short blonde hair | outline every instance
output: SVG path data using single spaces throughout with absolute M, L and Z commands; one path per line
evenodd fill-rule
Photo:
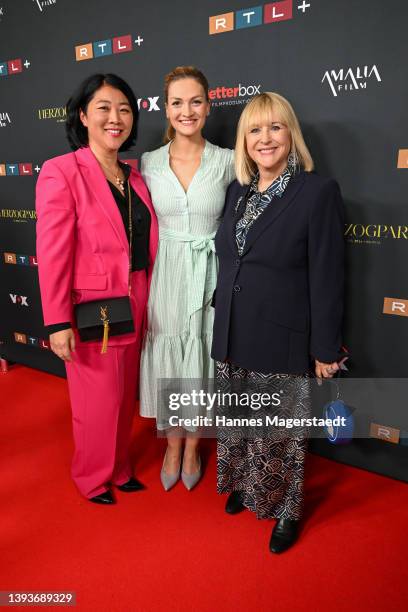
M 282 123 L 286 125 L 289 130 L 291 137 L 291 153 L 297 166 L 301 167 L 306 171 L 312 171 L 314 167 L 313 159 L 305 143 L 299 123 L 291 104 L 283 97 L 277 93 L 269 92 L 265 92 L 255 96 L 247 105 L 244 109 L 240 117 L 238 124 L 235 151 L 235 167 L 237 179 L 241 185 L 249 184 L 257 171 L 257 167 L 255 163 L 248 155 L 246 144 L 246 135 L 251 124 L 257 123 L 261 123 L 269 116 L 276 111 Z

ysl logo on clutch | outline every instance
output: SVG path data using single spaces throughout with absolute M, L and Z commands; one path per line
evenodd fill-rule
M 101 351 L 101 354 L 106 354 L 107 350 L 109 331 L 108 307 L 106 305 L 105 307 L 101 306 L 100 309 L 100 316 L 101 320 L 103 323 L 103 339 Z

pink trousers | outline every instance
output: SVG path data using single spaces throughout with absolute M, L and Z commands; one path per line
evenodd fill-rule
M 105 492 L 110 484 L 122 485 L 132 477 L 132 469 L 130 458 L 131 433 L 137 394 L 142 333 L 147 300 L 147 285 L 145 270 L 132 273 L 132 310 L 136 333 L 131 342 L 123 343 L 119 336 L 113 337 L 106 354 L 100 354 L 101 343 L 78 343 L 71 362 L 67 362 L 66 366 L 72 413 L 74 443 L 75 447 L 72 465 L 72 477 L 79 490 L 85 497 L 90 498 Z

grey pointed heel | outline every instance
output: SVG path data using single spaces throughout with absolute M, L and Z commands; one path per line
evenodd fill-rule
M 181 478 L 183 483 L 187 489 L 188 490 L 190 490 L 194 488 L 201 478 L 202 474 L 202 470 L 201 457 L 199 457 L 198 464 L 199 462 L 199 466 L 198 471 L 192 474 L 186 474 L 183 470 L 181 473 Z
M 170 474 L 166 473 L 164 469 L 164 465 L 166 457 L 166 453 L 163 462 L 163 464 L 160 475 L 160 479 L 163 487 L 165 491 L 169 491 L 177 482 L 180 478 L 181 459 L 180 457 L 180 461 L 178 471 L 174 474 Z

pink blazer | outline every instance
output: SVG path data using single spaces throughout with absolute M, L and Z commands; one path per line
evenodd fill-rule
M 39 175 L 36 190 L 37 230 L 37 257 L 44 319 L 45 325 L 73 321 L 73 304 L 94 300 L 127 295 L 128 285 L 129 247 L 122 218 L 100 166 L 91 150 L 87 147 L 68 154 L 56 157 L 45 162 Z M 148 280 L 149 286 L 158 243 L 158 227 L 157 220 L 148 190 L 139 172 L 132 168 L 129 182 L 150 211 L 151 219 Z

